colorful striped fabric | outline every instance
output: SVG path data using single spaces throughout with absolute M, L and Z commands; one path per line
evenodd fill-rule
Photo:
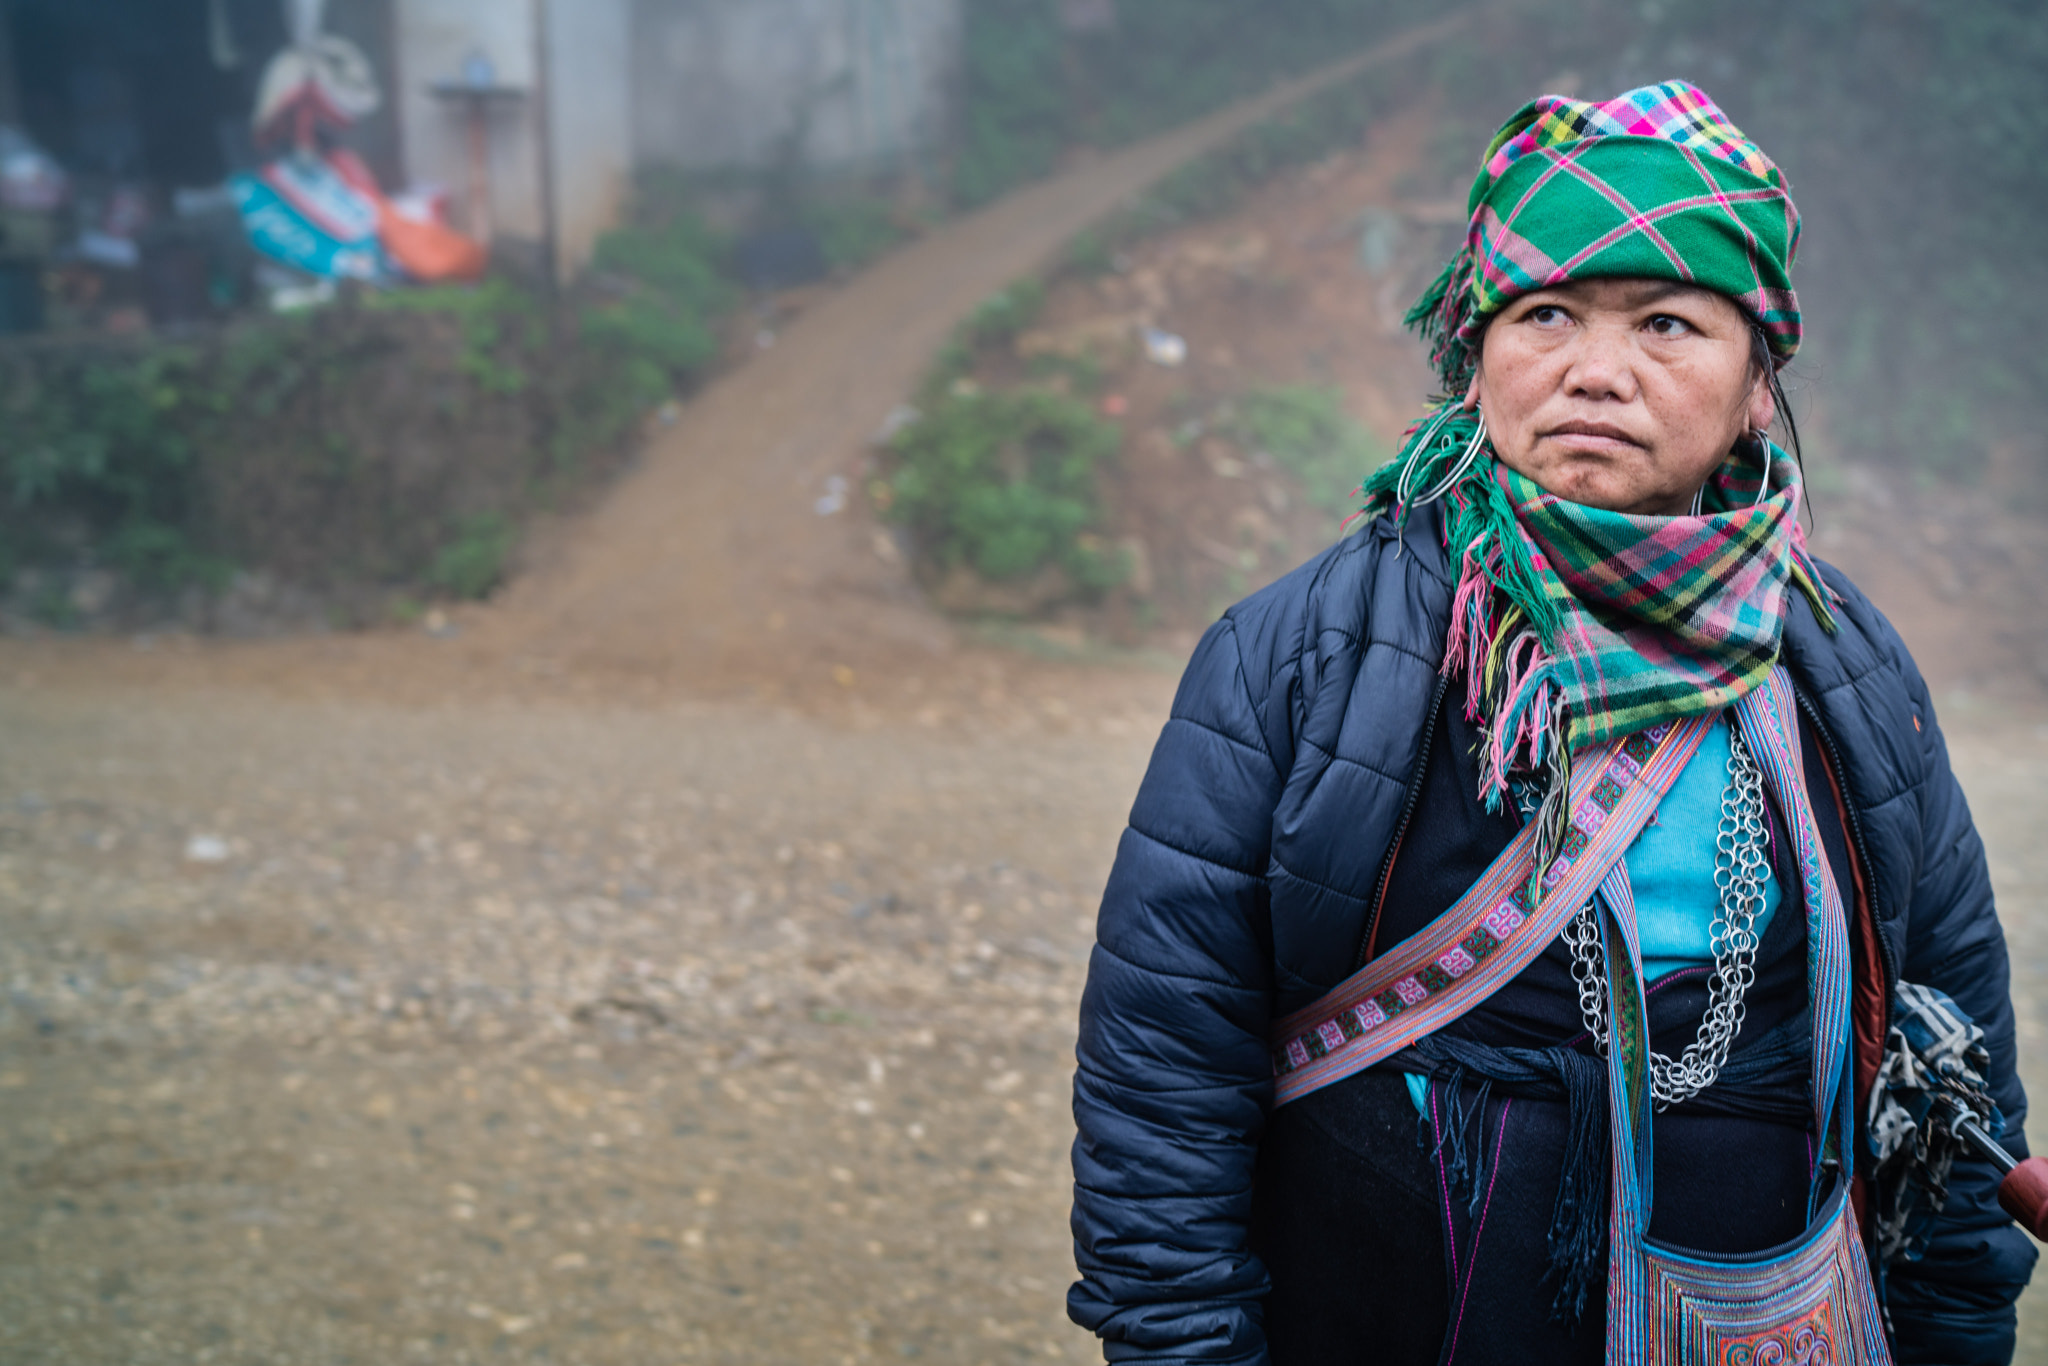
M 1761 179 L 1769 179 L 1777 168 L 1725 115 L 1705 93 L 1686 83 L 1675 81 L 1636 89 L 1608 102 L 1590 103 L 1552 95 L 1538 98 L 1498 133 L 1485 158 L 1484 177 L 1497 182 L 1515 161 L 1536 152 L 1598 137 L 1656 137 L 1722 159 Z
M 1570 715 L 1568 742 L 1573 748 L 1627 733 L 1657 722 L 1718 711 L 1756 688 L 1777 661 L 1791 585 L 1816 583 L 1798 523 L 1802 491 L 1795 462 L 1772 446 L 1775 492 L 1757 503 L 1742 499 L 1754 478 L 1731 490 L 1725 483 L 1741 477 L 1739 465 L 1726 471 L 1720 511 L 1700 516 L 1661 517 L 1611 512 L 1558 499 L 1503 464 L 1495 468 L 1557 625 L 1545 643 L 1561 698 Z M 1818 611 L 1828 617 L 1826 599 L 1810 589 Z
M 1304 1009 L 1278 1022 L 1272 1038 L 1276 1108 L 1352 1075 L 1461 1017 L 1519 974 L 1550 945 L 1621 859 L 1700 747 L 1712 719 L 1701 717 L 1682 725 L 1652 727 L 1582 756 L 1570 801 L 1571 834 L 1536 881 L 1536 829 L 1527 826 L 1451 909 Z M 1544 894 L 1533 903 L 1528 890 L 1534 880 Z
M 1366 480 L 1363 515 L 1405 517 L 1402 489 L 1446 488 L 1445 543 L 1460 568 L 1442 669 L 1447 676 L 1464 675 L 1466 715 L 1485 726 L 1480 795 L 1493 809 L 1507 793 L 1511 772 L 1568 771 L 1570 749 L 1726 707 L 1756 686 L 1776 661 L 1794 585 L 1830 633 L 1836 628 L 1831 598 L 1807 549 L 1799 520 L 1804 487 L 1798 463 L 1774 444 L 1743 442 L 1707 483 L 1699 516 L 1660 517 L 1603 511 L 1554 497 L 1484 452 L 1466 465 L 1462 454 L 1477 431 L 1475 416 L 1449 404 L 1411 436 L 1402 456 Z
M 1547 94 L 1520 110 L 1495 136 L 1470 193 L 1467 243 L 1408 316 L 1432 343 L 1432 354 L 1448 393 L 1461 393 L 1469 381 L 1486 319 L 1520 295 L 1586 278 L 1648 277 L 1695 284 L 1732 297 L 1762 325 L 1780 364 L 1798 351 L 1802 319 L 1789 274 L 1799 243 L 1800 219 L 1778 168 L 1697 87 L 1675 81 L 1633 90 L 1612 100 L 1590 103 Z

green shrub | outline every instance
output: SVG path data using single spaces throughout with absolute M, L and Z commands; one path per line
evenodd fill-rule
M 582 338 L 613 356 L 625 369 L 623 381 L 642 402 L 650 402 L 710 363 L 718 354 L 717 322 L 738 303 L 738 292 L 728 272 L 726 244 L 697 218 L 686 213 L 661 226 L 630 225 L 607 234 L 597 243 L 593 265 L 618 287 L 612 295 L 586 304 L 581 315 Z
M 887 252 L 905 239 L 906 233 L 890 203 L 869 196 L 815 201 L 802 210 L 804 225 L 815 235 L 825 259 L 835 270 L 848 271 L 857 269 Z
M 460 523 L 455 537 L 441 550 L 423 576 L 428 585 L 459 599 L 483 599 L 500 584 L 517 538 L 516 529 L 503 515 L 491 513 L 471 517 Z
M 937 353 L 918 390 L 917 403 L 929 409 L 955 396 L 954 385 L 973 376 L 979 351 L 1006 351 L 1014 340 L 1032 325 L 1041 313 L 1047 296 L 1045 286 L 1034 278 L 1018 282 L 984 300 L 966 320 L 956 327 Z
M 648 292 L 585 308 L 581 320 L 582 339 L 611 354 L 633 371 L 629 386 L 643 402 L 651 402 L 673 389 L 676 381 L 709 364 L 717 355 L 719 343 L 710 318 L 678 306 L 670 299 Z
M 1119 580 L 1123 566 L 1088 533 L 1101 516 L 1097 469 L 1119 449 L 1120 431 L 1074 399 L 1028 388 L 1012 393 L 944 398 L 896 439 L 889 514 L 913 530 L 922 553 L 944 569 L 964 564 L 988 580 L 1016 579 L 1056 563 L 1084 588 L 1100 590 Z
M 68 500 L 89 502 L 118 522 L 175 510 L 182 501 L 194 451 L 177 419 L 187 404 L 193 357 L 182 347 L 164 347 L 137 353 L 109 352 L 79 356 L 70 362 L 22 369 L 6 399 L 6 475 L 15 506 L 25 508 Z
M 510 396 L 524 392 L 531 379 L 523 360 L 545 344 L 541 310 L 532 296 L 505 279 L 494 278 L 475 285 L 447 285 L 366 295 L 362 305 L 372 311 L 438 314 L 455 320 L 464 340 L 458 366 L 487 394 Z
M 29 615 L 41 624 L 59 631 L 68 631 L 76 628 L 81 622 L 81 613 L 69 593 L 61 583 L 53 581 L 40 586 L 29 604 Z
M 60 557 L 68 550 L 52 538 L 59 525 L 100 545 L 101 556 L 148 590 L 174 591 L 192 582 L 217 583 L 227 575 L 224 560 L 203 552 L 198 543 L 197 432 L 226 405 L 209 386 L 199 355 L 184 345 L 24 353 L 0 378 L 0 462 L 8 494 L 0 513 L 0 538 L 10 567 Z
M 1313 386 L 1283 386 L 1253 390 L 1237 400 L 1226 430 L 1237 442 L 1256 453 L 1261 451 L 1298 480 L 1309 503 L 1324 512 L 1340 517 L 1356 506 L 1352 495 L 1366 476 L 1389 456 L 1344 409 L 1335 390 Z
M 963 341 L 972 348 L 990 348 L 1006 346 L 1036 321 L 1046 302 L 1046 292 L 1042 282 L 1026 278 L 991 296 L 978 306 L 963 329 Z
M 734 303 L 735 291 L 727 265 L 729 245 L 693 214 L 681 213 L 657 226 L 637 222 L 607 233 L 599 240 L 593 254 L 593 268 L 634 282 L 655 291 L 679 307 L 707 315 L 719 313 Z
M 553 377 L 556 421 L 549 448 L 557 471 L 569 468 L 583 450 L 613 445 L 649 410 L 701 376 L 716 360 L 720 351 L 719 324 L 739 304 L 741 292 L 731 276 L 728 243 L 687 210 L 679 180 L 655 176 L 646 186 L 633 223 L 601 237 L 593 256 L 594 274 L 577 312 L 576 345 L 558 358 Z
M 1086 229 L 1069 241 L 1059 260 L 1059 273 L 1091 277 L 1109 274 L 1116 267 L 1116 251 L 1110 235 L 1099 226 Z
M 1103 364 L 1091 349 L 1078 355 L 1044 352 L 1031 356 L 1026 365 L 1026 372 L 1033 381 L 1049 387 L 1064 384 L 1069 391 L 1085 397 L 1099 395 L 1107 382 Z
M 120 527 L 108 538 L 104 550 L 107 561 L 131 582 L 157 591 L 175 591 L 194 584 L 215 592 L 224 588 L 233 575 L 234 564 L 222 556 L 205 551 L 187 529 L 155 521 L 137 520 Z

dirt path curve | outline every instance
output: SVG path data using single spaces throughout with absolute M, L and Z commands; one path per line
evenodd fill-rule
M 1400 60 L 1461 27 L 1463 16 L 1428 25 L 1172 133 L 1104 157 L 940 229 L 881 263 L 799 319 L 766 352 L 713 384 L 649 450 L 645 463 L 569 534 L 561 558 L 518 584 L 475 629 L 472 650 L 529 656 L 578 669 L 618 669 L 689 681 L 782 671 L 816 661 L 859 663 L 892 655 L 942 652 L 950 639 L 899 570 L 872 553 L 872 525 L 859 515 L 821 520 L 810 509 L 830 473 L 850 473 L 863 444 L 910 391 L 951 329 L 980 301 L 1045 261 L 1072 236 L 1176 167 L 1306 95 L 1368 68 Z

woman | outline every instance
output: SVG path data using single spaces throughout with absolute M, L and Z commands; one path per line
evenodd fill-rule
M 1777 168 L 1697 89 L 1672 82 L 1595 104 L 1544 96 L 1501 129 L 1473 186 L 1468 244 L 1415 310 L 1450 399 L 1415 428 L 1400 458 L 1368 482 L 1365 528 L 1224 616 L 1196 652 L 1138 798 L 1105 896 L 1078 1046 L 1074 1319 L 1103 1336 L 1111 1360 L 1255 1363 L 1634 1360 L 2008 1362 L 2033 1247 L 1998 1211 L 1991 1169 L 1961 1161 L 1919 1258 L 1874 1266 L 1862 1123 L 1900 979 L 1944 991 L 1984 1028 L 2006 1145 L 2024 1153 L 2007 961 L 1982 854 L 1918 671 L 1892 628 L 1841 574 L 1808 558 L 1799 524 L 1800 466 L 1766 435 L 1789 417 L 1776 376 L 1803 334 L 1789 273 L 1800 223 Z

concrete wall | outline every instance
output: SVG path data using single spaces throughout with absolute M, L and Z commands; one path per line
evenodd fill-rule
M 552 174 L 558 271 L 573 275 L 623 209 L 635 164 L 703 168 L 770 165 L 799 132 L 804 164 L 826 172 L 898 169 L 938 144 L 950 113 L 964 0 L 392 0 L 388 94 L 400 132 L 405 179 L 444 186 L 462 222 L 470 176 L 466 124 L 459 107 L 431 94 L 432 83 L 457 77 L 471 51 L 483 50 L 496 68 L 498 83 L 535 91 L 545 74 L 547 93 L 494 114 L 490 140 L 491 217 L 499 239 L 542 242 L 549 225 L 543 195 Z M 535 25 L 546 24 L 546 58 L 540 58 Z
M 571 276 L 586 263 L 598 236 L 617 221 L 629 186 L 632 162 L 630 0 L 395 0 L 393 98 L 403 132 L 403 159 L 409 180 L 439 184 L 449 191 L 458 222 L 464 224 L 470 174 L 466 121 L 458 107 L 430 93 L 432 83 L 457 77 L 471 52 L 481 49 L 496 67 L 498 83 L 528 90 L 528 99 L 492 115 L 490 143 L 491 211 L 496 238 L 539 245 L 550 227 L 543 198 L 552 175 L 558 273 Z M 545 22 L 547 43 L 543 59 L 535 27 Z M 543 160 L 543 122 L 551 162 Z
M 533 90 L 536 81 L 535 0 L 397 0 L 394 22 L 395 73 L 390 93 L 401 124 L 404 165 L 410 181 L 440 184 L 450 192 L 458 223 L 462 224 L 468 184 L 469 156 L 465 121 L 458 108 L 430 93 L 432 82 L 456 78 L 470 52 L 482 49 L 496 66 L 498 83 Z M 490 144 L 491 207 L 497 235 L 537 242 L 543 234 L 537 102 L 530 98 L 519 105 L 499 110 L 493 117 Z M 589 0 L 554 0 L 573 7 Z
M 548 19 L 551 40 L 548 50 L 549 101 L 558 233 L 558 270 L 571 275 L 587 261 L 598 237 L 617 222 L 627 200 L 632 173 L 631 0 L 549 0 Z
M 771 164 L 790 137 L 801 134 L 803 159 L 814 169 L 830 171 L 890 170 L 936 145 L 944 132 L 953 96 L 963 0 L 635 0 L 634 130 L 638 163 L 698 169 Z

